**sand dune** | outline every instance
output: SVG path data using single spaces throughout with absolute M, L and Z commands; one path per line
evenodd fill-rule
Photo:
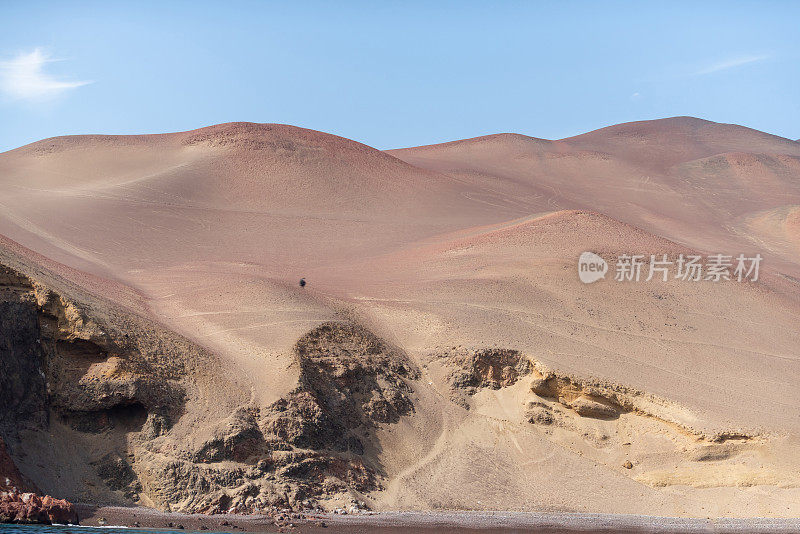
M 309 499 L 331 508 L 354 497 L 377 509 L 498 509 L 636 513 L 688 516 L 791 516 L 800 513 L 799 415 L 800 341 L 800 144 L 738 126 L 684 117 L 614 126 L 567 139 L 549 141 L 510 133 L 385 152 L 340 137 L 289 126 L 233 123 L 180 133 L 138 136 L 79 136 L 48 139 L 0 155 L 0 241 L 12 268 L 59 290 L 67 301 L 95 298 L 148 321 L 183 338 L 214 364 L 185 363 L 186 373 L 174 379 L 188 393 L 182 415 L 160 434 L 146 437 L 144 428 L 129 430 L 84 455 L 69 473 L 92 472 L 107 454 L 129 455 L 133 480 L 92 495 L 191 512 L 255 506 L 255 498 L 275 498 L 277 482 L 310 481 L 286 499 L 293 504 Z M 614 258 L 622 253 L 679 255 L 761 253 L 764 259 L 759 282 L 614 282 Z M 594 251 L 612 263 L 608 279 L 586 286 L 577 279 L 576 261 L 582 251 Z M 22 473 L 57 496 L 81 497 L 76 485 L 57 495 L 58 483 L 25 460 Z M 83 376 L 102 381 L 119 364 L 110 348 Z M 171 495 L 164 473 L 202 482 L 194 495 Z M 264 472 L 263 458 L 278 464 L 294 454 L 305 467 Z M 65 422 L 45 435 L 92 441 Z M 322 457 L 329 467 L 312 469 L 307 462 Z M 357 417 L 340 410 L 352 400 Z M 349 421 L 340 427 L 331 414 Z
M 800 193 L 797 180 L 800 147 L 792 141 L 739 126 L 720 124 L 688 117 L 622 124 L 558 141 L 547 141 L 506 134 L 429 146 L 390 151 L 394 155 L 417 166 L 456 175 L 472 183 L 485 184 L 516 198 L 535 198 L 542 209 L 585 209 L 594 210 L 700 250 L 716 253 L 723 249 L 751 253 L 768 248 L 770 243 L 736 230 L 737 226 L 756 212 L 778 206 L 797 203 Z M 794 276 L 798 274 L 796 262 L 777 258 L 775 266 Z
M 301 277 L 315 269 L 331 269 L 353 257 L 368 256 L 447 230 L 504 217 L 487 206 L 467 198 L 460 183 L 448 176 L 416 168 L 374 149 L 339 137 L 283 125 L 229 124 L 178 134 L 143 136 L 83 136 L 46 140 L 4 154 L 0 166 L 3 212 L 0 233 L 59 262 L 129 286 L 142 293 L 157 317 L 199 342 L 231 356 L 247 373 L 255 373 L 267 398 L 274 400 L 293 383 L 260 371 L 265 358 L 279 361 L 303 332 L 332 316 L 309 294 L 294 288 Z

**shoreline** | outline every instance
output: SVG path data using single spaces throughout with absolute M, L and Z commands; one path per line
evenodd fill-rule
M 544 534 L 563 534 L 580 533 L 593 534 L 617 532 L 626 533 L 716 533 L 794 533 L 800 531 L 800 519 L 738 518 L 699 519 L 649 516 L 575 513 L 443 511 L 431 512 L 385 512 L 362 514 L 339 515 L 328 513 L 289 512 L 272 515 L 242 515 L 234 514 L 212 515 L 169 513 L 142 507 L 101 506 L 88 504 L 75 504 L 82 526 L 112 526 L 195 531 L 271 533 L 275 532 L 320 533 L 373 533 L 432 532 L 451 534 L 467 531 L 494 533 L 533 532 Z

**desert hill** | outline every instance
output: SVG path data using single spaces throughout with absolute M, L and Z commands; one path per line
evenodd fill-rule
M 313 269 L 332 269 L 354 257 L 371 256 L 434 234 L 482 222 L 497 222 L 506 215 L 467 197 L 462 184 L 448 176 L 416 168 L 372 148 L 339 137 L 289 126 L 235 123 L 178 134 L 143 136 L 81 136 L 46 140 L 3 154 L 0 169 L 3 213 L 0 233 L 60 263 L 131 287 L 148 299 L 153 312 L 178 330 L 196 338 L 201 331 L 204 344 L 238 359 L 247 373 L 253 373 L 275 393 L 292 385 L 265 373 L 257 355 L 278 359 L 315 322 L 332 317 L 330 310 L 313 292 L 299 292 L 295 287 L 300 278 Z
M 484 184 L 511 197 L 527 199 L 542 209 L 583 209 L 594 210 L 700 250 L 716 253 L 715 246 L 749 253 L 783 247 L 783 243 L 752 235 L 742 227 L 759 211 L 796 205 L 800 196 L 800 185 L 796 178 L 800 162 L 800 146 L 789 140 L 735 125 L 726 125 L 688 117 L 623 124 L 556 141 L 546 141 L 507 134 L 388 152 L 414 165 L 458 176 L 470 183 Z M 795 260 L 779 255 L 780 268 L 795 276 L 798 272 Z
M 473 509 L 562 510 L 681 515 L 793 516 L 800 512 L 799 418 L 800 338 L 800 233 L 800 144 L 743 127 L 684 117 L 618 125 L 559 141 L 504 134 L 385 152 L 340 137 L 285 125 L 232 123 L 179 133 L 133 136 L 71 136 L 45 140 L 0 154 L 1 297 L 13 320 L 1 325 L 9 332 L 23 331 L 7 357 L 31 354 L 21 380 L 31 392 L 27 407 L 7 416 L 2 436 L 24 476 L 48 493 L 76 500 L 143 504 L 182 511 L 255 511 L 268 506 L 336 506 L 353 498 L 375 509 Z M 614 281 L 615 257 L 628 254 L 762 254 L 759 282 Z M 577 278 L 576 259 L 591 250 L 610 262 L 606 279 L 586 286 Z M 69 451 L 57 451 L 64 440 L 77 444 Z

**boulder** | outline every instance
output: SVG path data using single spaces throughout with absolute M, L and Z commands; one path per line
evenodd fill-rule
M 579 415 L 583 417 L 587 417 L 603 419 L 611 419 L 619 416 L 619 412 L 615 407 L 584 396 L 580 396 L 567 404 L 572 409 Z

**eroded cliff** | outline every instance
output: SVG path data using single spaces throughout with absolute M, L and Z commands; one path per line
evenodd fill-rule
M 172 511 L 213 513 L 263 511 L 272 507 L 315 506 L 318 500 L 341 494 L 354 496 L 381 488 L 384 475 L 377 455 L 374 431 L 381 425 L 390 424 L 414 411 L 412 383 L 420 374 L 403 353 L 356 324 L 347 321 L 324 323 L 298 340 L 293 352 L 300 371 L 298 384 L 288 395 L 264 407 L 238 395 L 213 355 L 133 314 L 100 301 L 80 302 L 9 266 L 0 266 L 0 372 L 2 404 L 0 428 L 23 470 L 49 493 L 76 501 L 149 505 Z M 225 396 L 215 411 L 207 407 Z

